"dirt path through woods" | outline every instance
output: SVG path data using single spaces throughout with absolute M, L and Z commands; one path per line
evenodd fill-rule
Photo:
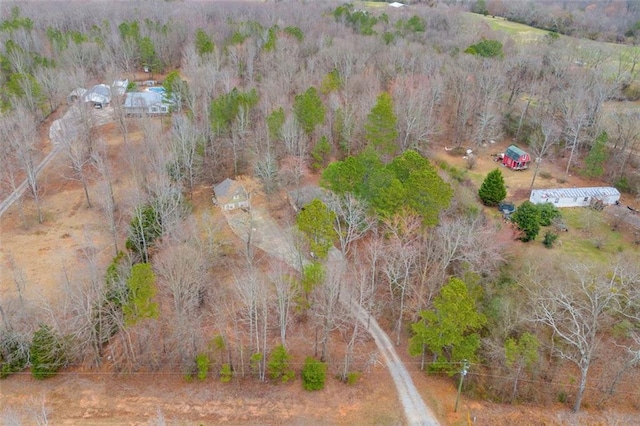
M 398 356 L 390 339 L 374 318 L 349 296 L 346 292 L 342 291 L 340 295 L 340 302 L 348 306 L 372 337 L 384 359 L 390 374 L 396 386 L 398 397 L 402 404 L 407 423 L 411 425 L 422 425 L 426 426 L 439 425 L 438 421 L 433 413 L 425 404 L 417 390 L 410 375 L 401 360 Z M 290 230 L 282 230 L 266 211 L 259 206 L 253 205 L 250 214 L 239 210 L 229 212 L 225 211 L 225 215 L 229 224 L 237 236 L 245 241 L 249 240 L 256 246 L 273 256 L 282 259 L 291 267 L 301 272 L 303 262 L 298 255 L 298 251 L 292 243 L 293 239 Z M 336 249 L 331 249 L 328 262 L 337 263 L 343 262 L 341 253 Z

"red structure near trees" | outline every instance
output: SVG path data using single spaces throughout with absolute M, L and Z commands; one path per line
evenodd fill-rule
M 509 168 L 513 170 L 522 170 L 527 169 L 530 162 L 532 161 L 530 155 L 513 144 L 506 149 L 502 160 L 502 164 Z

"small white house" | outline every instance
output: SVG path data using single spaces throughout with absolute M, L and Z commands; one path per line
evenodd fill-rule
M 556 207 L 583 207 L 592 205 L 593 202 L 599 201 L 606 205 L 615 204 L 620 198 L 620 193 L 616 188 L 610 187 L 589 187 L 587 188 L 567 188 L 545 189 L 536 189 L 531 191 L 530 201 L 535 204 L 551 203 Z

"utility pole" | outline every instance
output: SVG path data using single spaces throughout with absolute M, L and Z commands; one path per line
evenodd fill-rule
M 460 373 L 460 378 L 457 395 L 454 410 L 454 412 L 457 412 L 457 409 L 460 396 L 464 377 L 465 377 L 468 371 L 469 365 L 468 361 L 464 358 L 462 361 L 462 369 Z

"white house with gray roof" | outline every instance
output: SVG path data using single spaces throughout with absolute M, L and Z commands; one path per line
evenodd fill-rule
M 587 187 L 585 188 L 566 188 L 544 189 L 538 189 L 532 190 L 530 197 L 530 201 L 535 204 L 551 203 L 556 207 L 583 207 L 592 205 L 593 202 L 599 201 L 606 205 L 614 204 L 620 200 L 620 193 L 616 188 L 610 187 Z

